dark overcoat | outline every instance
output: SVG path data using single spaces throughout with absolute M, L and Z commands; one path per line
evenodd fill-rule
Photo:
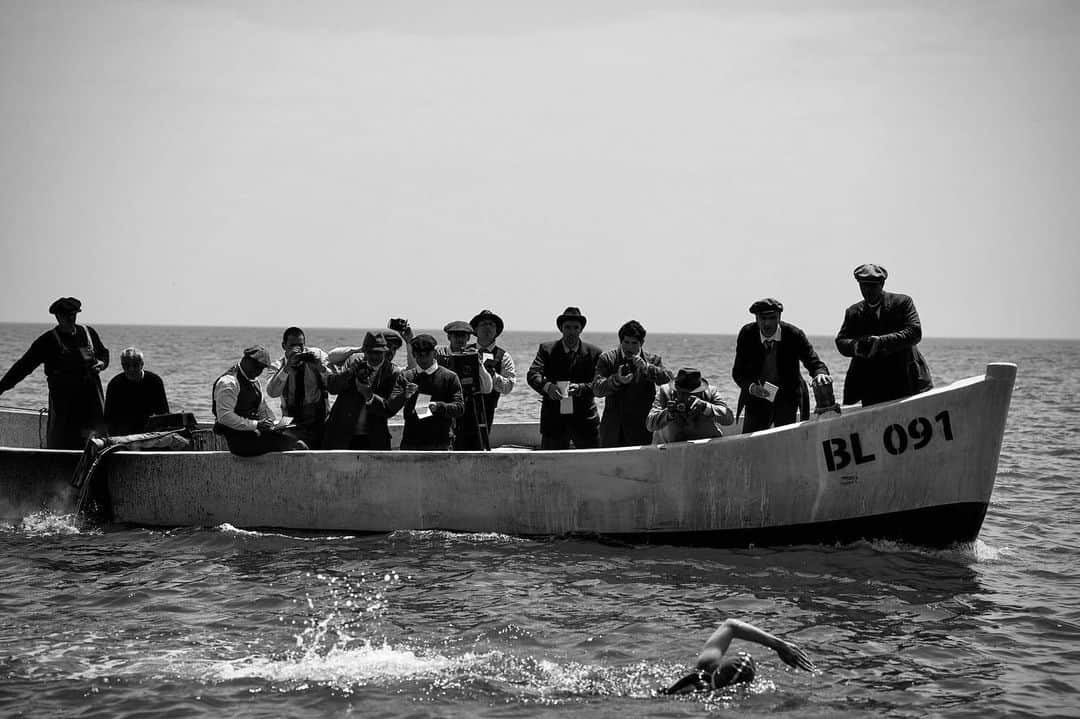
M 337 396 L 326 423 L 322 444 L 323 449 L 347 449 L 354 432 L 355 425 L 365 404 L 365 399 L 356 388 L 354 369 L 361 360 L 359 355 L 354 355 L 342 371 L 331 373 L 327 378 L 327 390 Z M 373 395 L 371 404 L 367 405 L 366 428 L 372 449 L 389 450 L 392 445 L 387 420 L 401 409 L 404 403 L 404 383 L 399 369 L 391 363 L 385 361 L 378 371 L 372 385 Z
M 790 323 L 780 321 L 781 338 L 777 349 L 777 368 L 780 376 L 779 389 L 773 401 L 801 409 L 804 416 L 808 413 L 809 396 L 799 368 L 800 361 L 811 377 L 821 374 L 828 374 L 828 367 L 819 357 L 803 331 Z M 748 391 L 749 386 L 761 379 L 761 372 L 765 357 L 765 350 L 760 338 L 760 332 L 756 321 L 743 326 L 738 334 L 735 358 L 732 371 L 733 380 L 740 388 L 736 417 L 748 402 L 767 402 L 768 400 L 753 397 Z
M 594 380 L 596 365 L 602 351 L 596 346 L 583 342 L 572 356 L 568 355 L 561 339 L 540 344 L 535 358 L 527 373 L 528 384 L 541 395 L 540 431 L 542 435 L 560 433 L 566 426 L 589 427 L 596 428 L 599 423 L 599 416 L 591 384 Z M 573 400 L 573 414 L 560 415 L 560 402 L 548 398 L 543 389 L 547 382 L 567 381 L 581 385 L 581 391 Z
M 908 295 L 884 292 L 879 313 L 863 300 L 847 308 L 842 326 L 835 340 L 836 347 L 841 354 L 852 358 L 845 379 L 843 397 L 844 404 L 853 404 L 860 401 L 866 405 L 897 399 L 925 391 L 933 387 L 929 368 L 917 346 L 922 337 L 920 320 L 912 299 Z M 855 357 L 855 347 L 858 339 L 876 335 L 879 339 L 879 349 L 874 357 Z

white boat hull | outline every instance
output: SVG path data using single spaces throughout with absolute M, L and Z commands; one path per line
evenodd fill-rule
M 847 541 L 864 537 L 881 537 L 934 545 L 975 540 L 990 501 L 1016 367 L 995 363 L 981 376 L 896 402 L 831 415 L 787 427 L 712 440 L 631 448 L 575 451 L 413 452 L 289 452 L 244 459 L 225 452 L 120 452 L 107 459 L 106 486 L 115 522 L 154 526 L 237 526 L 322 531 L 385 532 L 401 529 L 438 529 L 467 532 L 494 532 L 526 536 L 578 534 L 602 535 L 628 541 L 731 546 Z M 503 426 L 503 435 L 536 435 L 535 425 Z M 0 490 L 9 491 L 5 467 Z M 1 450 L 5 464 L 14 450 Z

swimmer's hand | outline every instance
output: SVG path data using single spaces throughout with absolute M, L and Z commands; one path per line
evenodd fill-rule
M 816 672 L 816 667 L 805 652 L 801 648 L 794 644 L 781 640 L 781 644 L 775 647 L 777 654 L 784 662 L 790 666 L 803 669 L 812 672 Z

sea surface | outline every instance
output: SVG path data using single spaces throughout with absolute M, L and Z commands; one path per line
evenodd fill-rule
M 97 717 L 452 717 L 945 716 L 1080 716 L 1080 530 L 1077 507 L 1080 502 L 1080 341 L 929 339 L 920 345 L 939 385 L 984 372 L 987 361 L 1015 361 L 1019 371 L 991 505 L 979 541 L 938 551 L 888 542 L 722 550 L 406 531 L 370 536 L 327 536 L 249 531 L 227 525 L 160 530 L 92 526 L 70 516 L 33 515 L 0 530 L 0 716 Z M 281 345 L 275 329 L 96 326 L 115 357 L 104 378 L 119 372 L 119 351 L 132 344 L 146 352 L 147 367 L 163 376 L 172 406 L 208 418 L 210 385 L 247 344 Z M 726 617 L 742 618 L 804 647 L 818 665 L 817 674 L 790 669 L 765 647 L 742 644 L 759 662 L 759 676 L 751 685 L 708 696 L 668 698 L 654 692 L 688 670 L 707 635 Z M 646 345 L 672 367 L 695 365 L 733 401 L 733 336 L 651 334 Z M 499 405 L 500 419 L 536 419 L 539 404 L 522 379 L 538 342 L 555 334 L 507 333 L 502 339 L 518 361 L 519 388 Z M 46 326 L 0 325 L 0 370 L 5 371 Z M 47 394 L 40 370 L 0 400 L 0 407 L 42 407 Z M 308 330 L 309 343 L 325 348 L 359 343 L 362 330 Z M 847 366 L 826 337 L 811 339 L 839 382 Z M 615 334 L 587 331 L 586 339 L 606 348 L 615 345 Z

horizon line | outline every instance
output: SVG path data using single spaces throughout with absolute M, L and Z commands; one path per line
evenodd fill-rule
M 279 332 L 285 327 L 264 325 L 162 323 L 158 324 L 114 322 L 99 322 L 92 326 L 163 327 L 193 328 L 248 329 L 272 329 Z M 923 339 L 999 340 L 1036 341 L 1080 341 L 1080 337 L 1012 336 L 950 335 L 923 335 Z M 737 336 L 737 331 L 732 333 L 673 330 L 656 330 L 649 333 L 654 335 Z M 305 333 L 311 330 L 345 330 L 366 331 L 376 329 L 386 329 L 381 327 L 347 327 L 315 326 L 304 328 Z M 558 329 L 507 329 L 502 333 L 542 333 L 550 331 L 554 334 L 558 333 Z M 27 325 L 50 326 L 49 322 L 33 322 L 0 320 L 0 324 L 11 325 Z M 807 332 L 809 336 L 826 337 L 831 334 Z M 600 330 L 598 332 L 617 333 L 617 328 L 610 330 Z M 416 328 L 422 330 L 428 330 L 432 328 Z

